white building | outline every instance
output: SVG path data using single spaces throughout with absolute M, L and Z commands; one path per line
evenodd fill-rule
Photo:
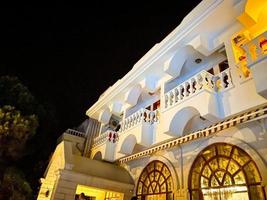
M 134 196 L 143 200 L 184 199 L 182 200 L 218 199 L 261 200 L 266 199 L 267 187 L 267 82 L 267 0 L 204 0 L 186 16 L 180 25 L 161 42 L 157 44 L 139 60 L 127 74 L 104 92 L 95 104 L 87 110 L 89 125 L 85 133 L 69 130 L 62 136 L 43 178 L 38 200 L 47 199 L 74 199 L 77 194 L 83 193 L 90 199 L 102 200 L 129 199 Z

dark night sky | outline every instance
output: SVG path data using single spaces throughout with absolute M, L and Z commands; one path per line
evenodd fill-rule
M 98 98 L 103 91 L 127 73 L 132 67 L 148 50 L 163 39 L 180 23 L 184 16 L 198 4 L 200 0 L 178 0 L 174 1 L 148 2 L 127 1 L 123 4 L 112 1 L 108 3 L 92 1 L 87 1 L 87 4 L 80 4 L 75 1 L 70 4 L 59 2 L 37 8 L 32 5 L 22 5 L 15 8 L 2 8 L 1 12 L 0 63 L 0 75 L 17 75 L 40 102 L 44 101 L 48 102 L 55 108 L 59 126 L 56 134 L 61 134 L 63 130 L 79 125 L 86 118 L 85 112 Z

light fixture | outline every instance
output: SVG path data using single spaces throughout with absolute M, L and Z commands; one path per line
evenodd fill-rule
M 195 64 L 196 63 L 198 64 L 202 62 L 202 59 L 200 58 L 196 58 L 195 60 Z

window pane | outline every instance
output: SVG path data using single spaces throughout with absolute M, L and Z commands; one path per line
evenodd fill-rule
M 234 174 L 239 168 L 239 167 L 235 162 L 231 161 L 230 162 L 228 167 L 228 171 L 232 174 Z
M 209 187 L 208 182 L 209 182 L 207 178 L 206 180 L 206 178 L 202 176 L 201 179 L 201 188 Z
M 237 173 L 234 178 L 235 184 L 245 184 L 245 179 L 244 175 L 242 171 L 241 171 Z
M 216 155 L 215 146 L 212 146 L 212 147 L 208 149 L 203 152 L 203 155 L 206 160 L 209 160 L 210 158 L 215 156 Z
M 141 194 L 142 192 L 142 186 L 143 186 L 142 182 L 139 182 L 137 193 L 137 194 Z
M 238 150 L 237 150 L 235 147 L 234 152 L 232 156 L 233 159 L 237 161 L 237 163 L 238 163 L 242 166 L 247 162 L 250 160 L 248 156 L 243 152 Z
M 217 146 L 218 152 L 219 155 L 223 155 L 229 157 L 232 149 L 232 146 L 223 144 L 221 144 Z
M 206 165 L 203 171 L 203 174 L 201 174 L 208 178 L 210 177 L 211 173 L 211 172 L 210 168 Z
M 163 164 L 160 162 L 156 162 L 156 170 L 161 171 L 162 169 Z
M 161 185 L 161 192 L 166 192 L 166 184 L 162 184 L 164 185 Z
M 251 162 L 245 166 L 244 169 L 245 173 L 247 177 L 248 183 L 253 183 L 260 182 L 261 180 L 258 172 L 256 168 L 256 167 L 253 162 Z
M 215 176 L 212 176 L 211 181 L 211 187 L 218 187 L 219 185 L 218 181 L 216 180 Z
M 215 174 L 217 178 L 220 182 L 221 184 L 222 182 L 222 180 L 225 173 L 224 171 L 217 171 Z
M 219 168 L 222 169 L 226 170 L 229 160 L 230 159 L 228 159 L 221 157 L 217 160 L 219 160 Z
M 223 185 L 226 186 L 234 185 L 232 184 L 232 180 L 230 176 L 228 175 L 230 174 L 226 174 Z
M 191 180 L 192 178 L 191 183 L 191 185 L 192 189 L 196 189 L 199 188 L 199 174 L 194 172 L 192 174 Z
M 212 159 L 209 163 L 210 166 L 213 171 L 216 171 L 218 169 L 218 165 L 217 158 L 213 158 L 215 159 Z
M 170 173 L 166 166 L 164 166 L 163 168 L 163 172 L 162 170 L 164 176 L 165 176 L 166 179 L 170 174 Z
M 203 158 L 201 157 L 199 157 L 195 163 L 194 167 L 194 171 L 198 172 L 199 174 L 201 171 L 201 170 L 205 164 L 205 162 Z

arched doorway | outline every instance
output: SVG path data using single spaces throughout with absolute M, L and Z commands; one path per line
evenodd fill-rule
M 95 154 L 93 157 L 93 160 L 100 160 L 101 162 L 102 158 L 102 153 L 99 151 L 96 153 Z
M 230 200 L 234 199 L 247 200 L 258 200 L 260 199 L 265 200 L 266 198 L 264 191 L 261 185 L 262 180 L 257 167 L 255 163 L 249 155 L 239 147 L 223 143 L 216 143 L 204 149 L 198 156 L 194 162 L 190 174 L 189 178 L 190 200 Z
M 171 174 L 169 168 L 162 162 L 157 160 L 151 162 L 145 167 L 140 176 L 138 181 L 136 194 L 137 194 L 138 199 L 143 200 L 172 200 L 173 198 L 173 182 Z

